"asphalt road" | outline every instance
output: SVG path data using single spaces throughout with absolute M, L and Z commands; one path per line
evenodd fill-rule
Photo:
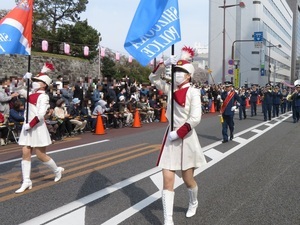
M 155 165 L 166 124 L 162 123 L 145 124 L 140 128 L 127 128 L 107 130 L 105 135 L 96 135 L 86 133 L 51 145 L 48 152 L 55 160 L 59 166 L 63 166 L 66 170 L 61 181 L 54 184 L 52 173 L 33 156 L 32 163 L 32 173 L 33 189 L 18 195 L 13 193 L 20 186 L 21 178 L 20 158 L 21 156 L 20 147 L 14 143 L 0 148 L 0 188 L 0 224 L 7 225 L 22 224 L 79 225 L 120 224 L 129 225 L 163 224 L 163 217 L 161 199 L 161 172 Z M 186 219 L 185 214 L 188 203 L 188 195 L 178 172 L 176 182 L 174 212 L 174 224 L 231 225 L 269 225 L 300 224 L 299 207 L 300 175 L 299 123 L 293 125 L 290 113 L 285 114 L 264 123 L 262 114 L 242 120 L 235 119 L 235 139 L 222 145 L 221 127 L 218 113 L 204 115 L 200 124 L 196 129 L 208 163 L 195 171 L 199 189 L 199 206 L 196 216 Z

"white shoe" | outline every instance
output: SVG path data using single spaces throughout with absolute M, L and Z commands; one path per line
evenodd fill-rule
M 1 147 L 2 146 L 6 145 L 6 143 L 4 139 L 2 137 L 0 140 Z
M 62 173 L 64 170 L 64 168 L 60 167 L 58 167 L 56 172 L 55 173 L 55 177 L 54 182 L 58 182 L 61 178 L 62 177 Z
M 198 202 L 197 198 L 198 192 L 198 186 L 193 187 L 195 188 L 188 189 L 189 197 L 189 204 L 188 209 L 186 215 L 186 217 L 191 217 L 195 215 L 198 207 Z
M 32 182 L 30 179 L 29 181 L 23 182 L 21 186 L 18 190 L 15 191 L 15 193 L 21 193 L 25 191 L 26 189 L 30 189 L 28 190 L 32 189 Z
M 187 218 L 194 216 L 196 213 L 196 211 L 198 207 L 198 201 L 194 204 L 189 203 L 189 205 L 186 215 Z

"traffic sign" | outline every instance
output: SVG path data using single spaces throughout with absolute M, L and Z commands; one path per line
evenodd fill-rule
M 262 42 L 263 40 L 263 32 L 254 32 L 254 41 L 257 42 Z
M 233 69 L 229 69 L 228 72 L 228 74 L 232 75 L 233 73 Z

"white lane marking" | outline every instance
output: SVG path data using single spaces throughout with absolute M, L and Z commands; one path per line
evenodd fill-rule
M 161 173 L 160 172 L 155 174 L 151 176 L 150 177 L 150 178 L 152 181 L 156 186 L 159 190 L 161 190 L 163 186 L 163 178 Z M 174 188 L 176 188 L 180 186 L 183 182 L 181 178 L 176 174 L 175 175 L 175 179 Z
M 66 151 L 73 150 L 75 150 L 73 149 L 78 150 L 82 147 L 84 147 L 97 144 L 107 142 L 111 140 L 108 139 L 104 139 L 106 140 L 103 140 L 95 142 L 79 145 L 74 146 L 58 150 L 50 151 L 52 152 L 47 152 L 47 155 L 55 154 L 56 153 Z M 17 161 L 21 161 L 22 159 L 23 158 L 19 158 L 15 159 L 6 161 L 0 162 L 0 165 L 2 165 Z M 33 154 L 31 158 L 35 158 L 37 156 Z M 21 150 L 21 145 L 20 147 L 20 152 Z
M 205 152 L 205 155 L 211 159 L 213 160 L 219 158 L 223 157 L 223 153 L 213 148 L 211 148 L 211 149 Z
M 140 180 L 141 180 L 152 175 L 161 171 L 161 169 L 157 167 L 156 167 L 142 173 L 132 177 L 101 190 L 86 196 L 70 203 L 56 209 L 34 218 L 20 225 L 35 225 L 46 224 L 54 219 L 66 216 L 68 214 L 73 211 L 85 206 L 86 205 L 91 202 L 101 198 L 112 193 Z M 73 224 L 73 220 L 71 220 L 66 224 Z
M 246 141 L 249 139 L 245 139 L 240 137 L 234 137 L 233 141 L 241 143 Z
M 65 216 L 51 222 L 47 223 L 49 225 L 57 225 L 70 224 L 69 221 L 72 220 L 72 225 L 85 225 L 85 219 L 86 207 L 83 207 L 77 210 L 73 211 Z
M 21 225 L 35 225 L 46 224 L 50 221 L 53 221 L 60 218 L 65 216 L 69 213 L 84 206 L 89 203 L 107 195 L 124 187 L 145 178 L 149 177 L 153 177 L 152 181 L 154 180 L 156 186 L 158 184 L 155 182 L 162 182 L 162 178 L 158 178 L 161 176 L 161 169 L 157 167 L 151 169 L 126 180 L 122 181 L 111 186 L 77 200 L 66 205 L 44 214 L 26 222 Z M 278 122 L 273 124 L 268 124 L 269 121 L 261 123 L 236 134 L 236 136 L 242 135 L 263 125 L 271 125 L 265 129 L 261 132 L 255 135 L 248 139 L 244 139 L 241 143 L 229 150 L 223 153 L 223 157 L 217 158 L 209 162 L 203 166 L 195 170 L 195 177 L 199 174 L 217 163 L 233 153 L 250 142 L 257 138 L 263 133 L 268 131 L 290 117 L 291 117 L 291 113 L 289 116 Z M 131 207 L 113 217 L 107 221 L 102 224 L 108 225 L 113 224 L 118 224 L 124 221 L 133 215 L 154 202 L 161 198 L 161 189 L 150 196 Z M 212 148 L 223 143 L 220 140 L 203 148 L 204 154 Z M 69 220 L 67 224 L 72 224 L 77 221 Z M 180 181 L 177 185 L 184 183 L 181 178 L 181 183 Z
M 263 131 L 262 130 L 254 129 L 250 131 L 257 133 L 262 133 Z

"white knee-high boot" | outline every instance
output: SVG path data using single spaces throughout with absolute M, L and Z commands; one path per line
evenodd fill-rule
M 163 190 L 162 193 L 163 213 L 164 211 L 164 225 L 174 225 L 173 218 L 173 214 L 174 196 L 175 195 L 174 191 Z
M 48 161 L 43 163 L 47 166 L 52 170 L 55 175 L 55 177 L 54 181 L 56 182 L 60 180 L 62 176 L 62 171 L 63 173 L 64 169 L 65 168 L 59 167 L 58 168 L 54 160 L 52 158 Z
M 191 189 L 188 189 L 189 197 L 189 205 L 186 215 L 186 217 L 191 217 L 195 215 L 196 213 L 196 212 L 198 205 L 197 194 L 198 196 L 198 186 L 195 187 Z
M 19 189 L 14 192 L 17 193 L 21 193 L 25 191 L 27 189 L 32 189 L 32 181 L 30 179 L 31 165 L 31 161 L 23 160 L 21 162 L 22 173 L 23 181 L 21 187 Z

